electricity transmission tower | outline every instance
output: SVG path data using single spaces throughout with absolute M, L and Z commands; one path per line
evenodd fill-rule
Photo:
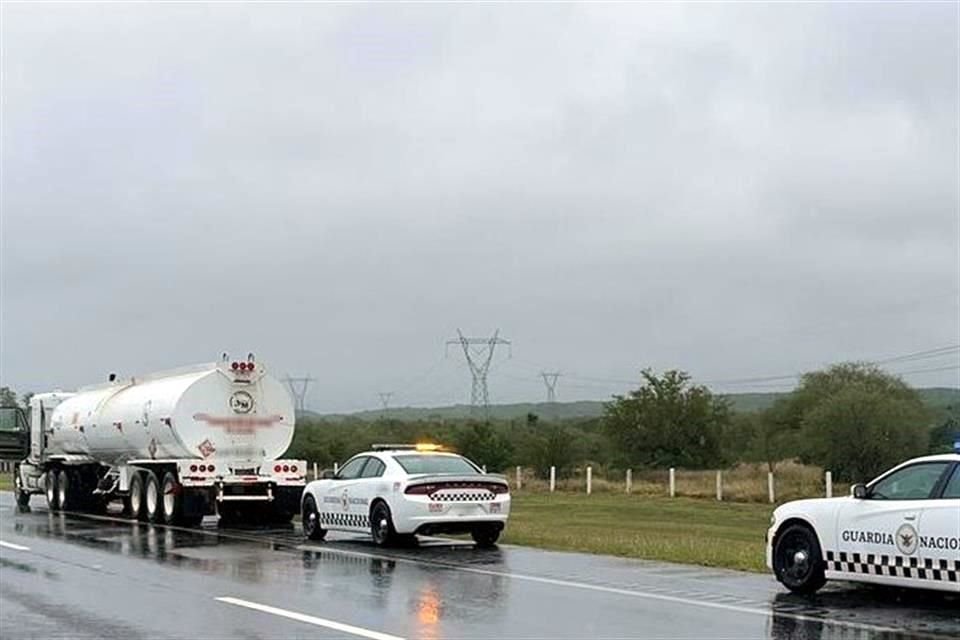
M 316 379 L 308 376 L 302 377 L 292 377 L 288 374 L 283 380 L 286 383 L 295 399 L 295 409 L 296 413 L 303 413 L 305 410 L 305 402 L 307 391 L 310 383 Z
M 382 407 L 382 416 L 385 418 L 388 411 L 390 401 L 395 392 L 378 392 L 378 396 L 379 396 Z
M 451 345 L 460 345 L 462 349 L 472 376 L 471 405 L 471 413 L 476 414 L 482 410 L 484 415 L 488 415 L 489 399 L 487 377 L 497 345 L 511 345 L 510 341 L 499 337 L 499 328 L 490 338 L 466 337 L 458 328 L 458 337 L 447 341 L 447 349 Z
M 545 384 L 547 393 L 546 403 L 556 403 L 556 388 L 558 379 L 562 374 L 559 372 L 541 372 L 540 374 Z

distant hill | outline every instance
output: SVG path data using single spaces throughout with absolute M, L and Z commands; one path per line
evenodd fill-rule
M 531 412 L 546 420 L 558 420 L 599 417 L 603 415 L 604 401 L 578 401 L 563 403 L 523 403 L 491 405 L 490 416 L 494 419 L 523 419 Z M 460 419 L 470 417 L 470 405 L 459 405 L 425 408 L 419 407 L 397 407 L 388 409 L 385 415 L 382 410 L 369 410 L 346 414 L 320 414 L 313 412 L 305 412 L 305 416 L 335 421 L 344 421 L 349 419 L 372 420 L 385 416 L 394 419 L 408 421 L 435 419 Z M 725 395 L 737 412 L 751 412 L 766 409 L 786 393 L 771 392 L 767 393 L 742 393 Z M 919 393 L 927 406 L 936 411 L 941 411 L 949 407 L 960 407 L 960 388 L 918 388 Z

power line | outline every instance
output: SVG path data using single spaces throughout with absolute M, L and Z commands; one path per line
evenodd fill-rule
M 459 328 L 457 338 L 446 341 L 447 349 L 451 345 L 459 344 L 463 350 L 464 356 L 472 376 L 471 399 L 471 413 L 477 414 L 482 410 L 485 417 L 489 417 L 489 397 L 487 377 L 497 345 L 511 346 L 511 341 L 499 337 L 500 329 L 496 330 L 490 338 L 466 337 Z
M 316 379 L 309 376 L 301 377 L 291 377 L 288 373 L 283 380 L 288 386 L 295 400 L 295 405 L 296 413 L 301 413 L 305 412 L 305 401 L 309 384 Z
M 542 378 L 546 387 L 546 403 L 556 403 L 556 390 L 557 382 L 562 373 L 559 372 L 539 372 Z

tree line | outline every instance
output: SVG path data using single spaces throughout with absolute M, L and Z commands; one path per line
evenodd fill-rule
M 543 475 L 554 465 L 562 476 L 585 463 L 614 470 L 654 468 L 717 469 L 743 462 L 764 463 L 773 472 L 780 461 L 793 460 L 830 469 L 839 481 L 864 481 L 908 457 L 949 450 L 960 431 L 960 406 L 952 405 L 936 411 L 926 406 L 917 391 L 895 376 L 867 363 L 844 363 L 803 375 L 797 388 L 763 411 L 734 412 L 728 400 L 693 382 L 688 374 L 674 369 L 660 373 L 644 370 L 637 388 L 606 403 L 603 417 L 546 421 L 531 413 L 525 419 L 484 421 L 442 419 L 407 421 L 389 419 L 332 421 L 301 419 L 288 455 L 330 465 L 377 443 L 441 442 L 493 470 L 504 471 L 516 465 L 534 468 Z

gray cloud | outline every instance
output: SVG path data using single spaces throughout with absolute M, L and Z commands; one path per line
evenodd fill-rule
M 460 328 L 482 334 L 500 326 L 515 343 L 515 359 L 498 361 L 490 380 L 496 400 L 539 398 L 536 370 L 547 367 L 596 378 L 633 378 L 641 366 L 681 367 L 706 380 L 792 372 L 845 358 L 874 358 L 960 342 L 960 203 L 958 193 L 958 26 L 955 8 L 947 5 L 434 6 L 212 5 L 4 5 L 1 339 L 3 384 L 34 390 L 92 382 L 108 369 L 141 372 L 253 348 L 282 372 L 312 372 L 319 380 L 310 402 L 323 410 L 375 405 L 377 389 L 398 388 L 398 403 L 443 403 L 468 398 L 467 374 L 454 355 L 443 360 L 443 340 Z M 623 387 L 570 377 L 560 382 L 561 398 L 602 397 Z M 909 374 L 914 384 L 960 385 L 960 371 Z M 956 353 L 926 364 L 957 365 Z

